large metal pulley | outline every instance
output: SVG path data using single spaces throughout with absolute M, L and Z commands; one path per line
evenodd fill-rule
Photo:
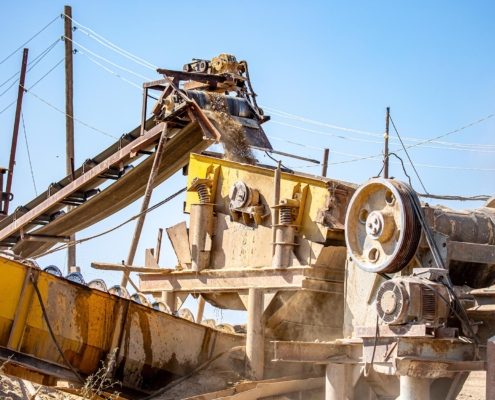
M 345 236 L 348 252 L 355 264 L 365 271 L 379 273 L 392 273 L 400 271 L 409 263 L 417 249 L 421 233 L 421 227 L 418 218 L 415 213 L 413 204 L 415 193 L 408 185 L 403 182 L 385 179 L 376 178 L 368 181 L 357 190 L 351 200 L 347 212 L 345 226 Z

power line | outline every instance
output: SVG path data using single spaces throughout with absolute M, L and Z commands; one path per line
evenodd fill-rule
M 41 53 L 31 61 L 27 65 L 31 67 L 26 71 L 28 72 L 33 68 L 50 52 L 57 44 L 61 42 L 61 38 L 59 38 L 56 40 Z
M 347 140 L 378 144 L 383 145 L 383 141 L 376 141 L 356 138 L 328 133 L 320 131 L 309 129 L 294 125 L 284 123 L 279 121 L 271 120 L 273 123 L 286 126 L 297 129 L 323 135 L 328 136 L 334 137 Z M 461 148 L 452 148 L 433 146 L 425 146 L 421 145 L 422 148 L 430 148 L 444 150 L 458 151 L 462 151 L 480 153 L 495 153 L 495 150 L 491 151 L 492 150 L 481 150 Z M 418 145 L 412 145 L 408 147 L 414 147 Z M 392 144 L 399 147 L 399 144 L 394 144 Z
M 303 147 L 308 148 L 310 148 L 320 150 L 324 150 L 324 148 L 323 148 L 312 146 L 307 145 L 295 142 L 280 138 L 272 136 L 267 136 L 268 138 L 276 140 L 285 142 Z
M 403 148 L 409 160 L 411 165 L 415 172 L 417 177 L 426 193 L 428 193 L 413 163 L 406 148 L 403 143 L 401 138 L 395 125 L 391 115 L 389 115 L 390 121 L 391 121 L 395 131 L 397 135 L 401 142 Z M 401 158 L 402 165 L 405 173 L 405 168 Z
M 31 65 L 31 67 L 25 72 L 29 72 L 53 49 L 58 42 L 60 42 L 60 39 L 58 39 L 34 59 L 30 62 L 29 61 L 28 66 Z M 18 81 L 14 81 L 11 85 L 0 94 L 0 98 L 1 97 L 13 87 L 17 82 Z M 19 72 L 15 74 L 1 85 L 0 86 L 0 87 L 19 74 Z
M 102 57 L 83 46 L 73 40 L 69 38 L 64 36 L 65 40 L 69 40 L 72 42 L 76 45 L 83 49 L 94 56 L 106 62 L 123 70 L 130 73 L 135 75 L 143 79 L 150 81 L 151 79 L 141 75 L 131 70 L 125 68 L 106 59 Z
M 92 38 L 102 44 L 114 51 L 126 57 L 139 64 L 151 69 L 155 70 L 159 67 L 157 67 L 145 60 L 140 58 L 125 50 L 117 46 L 89 28 L 79 23 L 73 19 L 69 16 L 65 15 L 65 17 L 70 19 L 74 23 L 82 28 L 86 29 L 102 40 L 109 44 L 110 46 L 103 43 L 99 40 L 89 34 L 82 29 L 79 30 Z M 137 61 L 138 60 L 148 65 L 145 65 Z M 120 53 L 123 52 L 124 54 Z
M 39 31 L 26 42 L 18 48 L 8 56 L 0 62 L 0 65 L 4 63 L 6 61 L 13 55 L 18 51 L 21 49 L 33 39 L 36 37 L 47 28 L 60 17 L 58 16 L 57 16 L 49 23 L 43 28 Z
M 362 142 L 379 144 L 383 144 L 383 142 L 370 140 L 355 138 L 339 135 L 323 132 L 305 128 L 294 125 L 288 124 L 282 122 L 271 120 L 273 123 L 298 129 L 304 131 L 316 133 L 322 135 L 348 140 Z
M 34 87 L 50 73 L 61 63 L 63 62 L 65 58 L 61 58 L 63 59 L 61 60 L 45 74 L 29 88 L 29 90 L 33 88 Z M 2 114 L 14 104 L 15 104 L 17 100 L 15 100 L 11 103 L 1 111 L 0 110 L 0 115 Z
M 353 154 L 330 150 L 330 153 L 352 157 L 358 157 L 355 159 L 336 162 L 331 163 L 328 165 L 333 165 L 351 162 L 363 160 L 368 160 L 377 161 L 381 162 L 381 160 L 374 159 L 382 154 L 370 156 L 363 156 L 363 157 Z M 463 168 L 443 166 L 431 165 L 420 164 L 416 164 L 416 165 L 430 168 L 449 169 L 473 170 L 488 171 L 495 171 L 495 169 L 471 168 Z M 299 143 L 295 142 L 272 136 L 267 136 L 268 138 L 285 142 L 303 147 L 316 149 L 321 150 L 325 150 L 322 148 L 306 145 Z M 312 166 L 307 166 L 291 167 L 294 168 L 312 168 L 317 166 L 310 165 Z M 395 164 L 400 164 L 395 162 L 391 162 Z
M 420 197 L 438 199 L 444 200 L 459 201 L 486 201 L 491 198 L 490 196 L 486 195 L 466 196 L 468 197 L 462 196 L 441 195 L 425 194 L 424 194 L 416 192 Z
M 52 48 L 53 44 L 51 45 L 41 53 L 34 59 L 28 62 L 28 66 L 32 64 L 34 62 L 48 50 Z M 7 83 L 18 75 L 20 74 L 20 70 L 19 70 L 9 78 L 0 85 L 0 87 L 2 87 Z M 57 39 L 55 43 L 59 42 L 60 40 L 61 39 Z
M 2 87 L 7 83 L 18 75 L 19 75 L 20 71 L 17 71 L 17 72 L 1 84 L 0 87 Z
M 35 194 L 37 197 L 37 191 L 32 164 L 29 147 L 24 118 L 23 115 L 23 113 L 21 113 L 21 117 L 22 121 L 26 146 L 31 173 Z
M 154 205 L 143 211 L 137 214 L 120 224 L 112 228 L 93 236 L 86 238 L 81 239 L 66 243 L 56 248 L 41 254 L 32 258 L 37 259 L 44 256 L 67 248 L 82 243 L 86 242 L 105 235 L 114 231 L 125 225 L 130 222 L 138 218 L 142 215 L 151 212 L 170 201 L 188 189 L 186 187 L 173 194 L 167 198 Z
M 39 79 L 29 88 L 32 89 L 34 87 L 49 74 L 59 65 L 65 60 L 65 57 L 64 57 L 53 67 Z
M 383 136 L 380 134 L 374 133 L 353 129 L 328 124 L 316 121 L 301 117 L 268 107 L 262 107 L 277 115 L 286 118 L 297 120 L 321 126 L 328 127 L 334 129 L 346 131 L 368 136 L 377 137 L 381 138 Z M 436 138 L 429 140 L 429 142 L 443 145 L 447 145 L 459 147 L 480 147 L 482 148 L 487 147 L 491 148 L 495 147 L 495 145 L 489 144 L 468 144 L 452 142 L 436 141 Z M 480 122 L 486 119 L 493 117 L 495 113 L 484 118 L 466 126 L 458 129 L 461 130 Z M 402 140 L 423 143 L 427 141 L 421 139 L 415 138 L 404 138 Z M 449 133 L 438 137 L 442 137 L 458 131 L 458 130 Z M 391 136 L 390 139 L 398 140 L 398 137 Z
M 0 110 L 0 115 L 2 114 L 9 108 L 14 104 L 15 104 L 17 100 L 15 100 L 11 103 L 1 111 Z
M 119 139 L 118 138 L 112 135 L 98 129 L 66 113 L 48 102 L 35 94 L 29 90 L 21 86 L 25 91 L 38 99 L 52 108 L 74 120 L 89 128 L 107 136 L 111 137 L 115 139 Z
M 156 71 L 157 67 L 151 66 L 145 61 L 146 64 L 140 62 L 132 58 L 110 46 L 104 43 L 87 32 L 85 32 L 82 28 L 78 30 L 87 35 L 98 42 L 104 46 L 125 57 L 137 63 L 138 64 L 150 69 Z
M 0 97 L 1 97 L 6 93 L 17 83 L 18 83 L 18 81 L 14 81 L 10 86 L 1 93 L 0 92 Z
M 78 53 L 82 55 L 94 63 L 112 74 L 129 84 L 141 90 L 142 90 L 142 87 L 126 79 L 121 76 L 103 65 L 99 63 L 95 60 L 85 54 L 81 51 L 78 51 Z
M 375 157 L 384 157 L 380 154 L 369 156 L 361 156 L 353 154 L 338 152 L 330 150 L 330 153 L 334 153 L 351 157 L 357 157 L 353 159 L 329 163 L 328 165 L 335 165 L 353 162 L 364 160 L 368 160 L 382 163 L 383 161 L 382 159 L 378 159 Z M 487 168 L 468 168 L 462 167 L 444 166 L 421 164 L 416 163 L 415 165 L 420 167 L 431 168 L 444 169 L 455 170 L 478 171 L 491 171 L 489 172 L 495 171 L 495 169 Z M 400 164 L 397 162 L 390 162 L 394 164 Z M 404 164 L 409 165 L 408 162 Z M 396 150 L 398 151 L 402 149 Z

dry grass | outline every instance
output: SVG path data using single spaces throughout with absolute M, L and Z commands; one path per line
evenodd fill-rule
M 113 391 L 114 387 L 120 383 L 118 382 L 113 382 L 110 378 L 111 374 L 115 367 L 116 361 L 117 348 L 112 350 L 108 357 L 107 362 L 102 362 L 102 367 L 95 373 L 88 377 L 81 391 L 81 397 L 92 400 L 109 392 L 109 391 Z M 115 391 L 109 398 L 106 394 L 106 398 L 113 399 L 119 399 L 119 392 Z

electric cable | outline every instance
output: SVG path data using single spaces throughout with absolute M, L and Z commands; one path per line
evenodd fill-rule
M 421 185 L 426 193 L 428 193 L 419 175 L 405 146 L 404 145 L 393 120 L 391 115 L 389 115 L 390 120 L 397 135 L 406 154 L 410 162 L 411 166 L 412 166 L 417 177 L 421 184 Z M 404 171 L 405 173 L 405 168 L 402 159 L 399 160 L 401 160 Z
M 99 63 L 95 60 L 85 54 L 81 51 L 79 49 L 78 53 L 82 55 L 94 63 L 112 74 L 129 84 L 141 90 L 142 90 L 142 87 L 126 79 L 121 76 L 103 65 Z
M 271 159 L 278 164 L 279 160 L 277 160 L 268 153 L 268 151 L 265 151 L 265 154 Z M 292 170 L 281 163 L 280 165 L 291 173 L 293 172 Z
M 376 324 L 374 342 L 372 355 L 371 360 L 369 366 L 369 368 L 367 368 L 366 361 L 363 369 L 363 373 L 364 377 L 368 377 L 373 367 L 374 360 L 377 343 L 377 339 L 379 330 L 379 316 L 377 312 Z
M 463 325 L 467 328 L 472 335 L 475 343 L 479 343 L 473 331 L 468 319 L 467 320 L 459 314 L 455 308 L 450 301 L 445 298 L 441 293 L 437 291 L 434 287 L 427 283 L 422 279 L 417 278 L 411 275 L 410 278 L 425 286 L 432 291 L 441 299 L 446 303 L 452 312 L 457 318 L 461 323 Z M 453 290 L 449 286 L 444 284 L 445 283 L 439 282 L 449 290 Z M 463 309 L 462 304 L 461 307 Z
M 424 194 L 416 192 L 418 196 L 426 198 L 439 199 L 443 200 L 460 201 L 486 201 L 492 197 L 488 195 L 464 196 L 440 195 L 428 194 Z
M 37 190 L 34 176 L 34 172 L 33 170 L 28 141 L 25 125 L 24 116 L 23 118 L 23 114 L 21 111 L 21 117 L 23 128 L 26 145 L 26 146 L 31 173 L 33 183 L 35 192 L 35 195 L 38 196 L 37 194 Z
M 377 154 L 369 156 L 360 156 L 353 154 L 338 152 L 330 150 L 330 153 L 338 154 L 350 157 L 358 157 L 354 159 L 335 162 L 330 163 L 327 165 L 335 165 L 364 160 L 368 160 L 382 163 L 384 161 L 376 157 L 383 157 L 383 154 Z M 421 164 L 416 163 L 415 165 L 419 167 L 454 170 L 477 171 L 495 171 L 495 168 L 476 168 L 462 167 L 444 166 Z M 390 162 L 394 164 L 400 164 L 397 162 Z M 402 149 L 398 149 L 394 151 L 402 151 Z M 404 163 L 408 165 L 410 164 Z
M 2 87 L 11 80 L 15 77 L 20 74 L 20 71 L 17 71 L 17 72 L 1 84 L 0 87 Z
M 307 148 L 310 148 L 320 150 L 326 150 L 323 148 L 312 146 L 307 145 L 296 142 L 291 141 L 284 139 L 272 136 L 269 136 L 267 135 L 268 138 L 284 142 L 299 146 Z
M 85 384 L 85 381 L 80 375 L 74 368 L 68 360 L 61 348 L 56 338 L 50 323 L 48 317 L 36 280 L 32 273 L 29 278 L 33 284 L 36 293 L 42 312 L 44 318 L 48 329 L 52 339 L 57 349 L 65 363 L 82 384 Z
M 275 115 L 287 118 L 330 128 L 359 134 L 372 137 L 383 138 L 382 134 L 368 132 L 359 130 L 332 125 L 316 121 L 301 117 L 268 107 L 263 107 L 264 109 L 271 110 L 270 112 L 275 112 Z M 436 141 L 433 137 L 429 142 L 438 144 L 462 147 L 469 147 L 494 148 L 495 145 L 491 144 L 468 144 L 453 142 Z M 441 136 L 437 137 L 443 137 L 464 129 L 494 116 L 495 114 L 492 114 L 477 121 Z M 418 142 L 422 143 L 424 140 L 416 138 L 403 138 L 404 141 Z M 390 135 L 390 139 L 398 140 L 398 138 Z
M 151 81 L 151 79 L 137 73 L 112 62 L 95 53 L 71 39 L 65 36 L 64 35 L 65 40 L 69 40 L 74 44 L 78 46 L 86 51 L 92 55 L 114 66 L 139 77 L 146 80 Z
M 356 138 L 329 133 L 319 131 L 305 128 L 294 125 L 284 123 L 279 121 L 271 120 L 272 123 L 298 129 L 301 130 L 331 137 L 334 137 L 346 140 L 378 144 L 383 145 L 383 141 L 378 141 Z
M 437 246 L 434 240 L 429 226 L 424 215 L 418 196 L 411 196 L 414 209 L 418 218 L 434 260 L 438 268 L 448 271 L 444 263 Z M 446 282 L 441 281 L 451 292 L 452 297 L 465 318 L 468 330 L 472 333 L 474 340 L 478 343 L 474 333 L 470 325 L 468 317 L 453 287 L 453 284 L 448 273 L 446 275 Z M 408 189 L 411 191 L 414 189 L 410 188 Z
M 29 89 L 29 90 L 33 88 L 42 80 L 49 74 L 59 65 L 65 60 L 65 57 L 64 57 L 54 66 L 46 73 L 32 85 L 31 86 Z
M 56 40 L 34 59 L 26 64 L 31 67 L 25 72 L 27 72 L 31 71 L 53 48 L 59 43 L 62 41 L 59 37 L 57 40 Z
M 294 125 L 288 124 L 278 121 L 272 119 L 271 122 L 277 124 L 282 125 L 301 130 L 318 134 L 327 136 L 331 136 L 343 139 L 361 142 L 371 143 L 383 145 L 382 141 L 369 140 L 349 137 L 347 136 L 337 135 L 325 132 L 309 129 Z M 427 148 L 443 150 L 456 151 L 470 152 L 479 153 L 495 153 L 495 150 L 489 150 L 466 148 L 453 148 L 447 147 L 431 146 L 421 145 L 421 148 Z M 399 143 L 391 143 L 395 146 L 399 146 Z M 409 147 L 414 147 L 413 145 Z
M 33 39 L 36 37 L 47 28 L 61 16 L 57 16 L 49 23 L 39 31 L 26 42 L 18 48 L 8 56 L 0 62 L 0 66 L 2 64 L 18 51 L 21 49 Z
M 116 49 L 117 49 L 132 57 L 136 59 L 135 61 L 131 58 L 132 61 L 137 62 L 136 60 L 138 60 L 143 62 L 146 64 L 148 64 L 148 68 L 150 68 L 155 70 L 159 67 L 157 67 L 145 60 L 140 58 L 125 50 L 117 46 L 92 30 L 76 21 L 71 17 L 64 14 L 65 17 L 68 18 L 74 23 L 82 28 L 86 29 L 90 32 L 92 33 L 99 38 L 103 40 L 113 47 L 114 48 L 110 47 L 109 48 L 116 52 L 120 54 Z M 94 39 L 96 39 L 95 38 L 91 36 L 86 32 L 79 28 L 78 27 L 79 30 L 88 35 Z
M 31 86 L 28 90 L 32 89 L 34 87 L 41 81 L 49 74 L 59 65 L 66 59 L 64 58 L 62 58 L 59 62 L 46 73 Z M 1 111 L 0 110 L 0 115 L 2 114 L 14 104 L 18 101 L 16 100 L 15 100 L 12 102 L 6 107 Z
M 26 73 L 31 71 L 49 52 L 53 49 L 58 42 L 60 42 L 60 39 L 57 39 L 56 41 L 41 53 L 34 59 L 26 65 L 30 65 L 32 66 L 28 69 L 27 69 Z M 17 82 L 18 81 L 14 81 L 10 86 L 1 93 L 0 92 L 0 97 L 1 97 L 14 86 Z M 14 75 L 2 84 L 0 87 L 2 86 L 14 77 L 18 75 L 20 71 Z
M 74 117 L 64 112 L 48 102 L 29 90 L 22 86 L 21 86 L 25 91 L 38 99 L 52 108 L 65 115 L 69 117 L 83 125 L 84 125 L 89 128 L 102 134 L 110 137 L 115 139 L 119 139 L 118 138 L 112 135 L 98 129 Z
M 137 214 L 120 224 L 110 229 L 93 236 L 69 242 L 62 245 L 32 258 L 37 259 L 47 255 L 67 248 L 78 244 L 86 242 L 105 235 L 116 230 L 143 215 L 153 211 L 171 200 L 187 190 L 187 187 L 186 187 L 173 194 L 165 199 L 143 211 Z

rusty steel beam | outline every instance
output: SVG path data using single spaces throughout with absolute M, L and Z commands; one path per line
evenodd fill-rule
M 14 168 L 15 164 L 15 159 L 17 144 L 18 134 L 22 109 L 22 105 L 24 90 L 26 71 L 27 66 L 28 54 L 29 51 L 26 47 L 23 52 L 23 55 L 21 71 L 19 83 L 18 92 L 14 125 L 11 149 L 7 179 L 6 188 L 6 194 L 11 192 Z M 5 199 L 3 209 L 3 214 L 8 215 L 9 204 L 10 200 Z
M 362 343 L 359 341 L 317 342 L 300 342 L 274 341 L 274 361 L 313 363 L 321 364 L 333 362 L 346 363 L 359 363 Z
M 495 246 L 493 245 L 470 243 L 463 242 L 447 241 L 447 257 L 451 260 L 466 262 L 490 264 L 495 262 Z
M 305 267 L 289 267 L 284 269 L 268 268 L 256 268 L 205 270 L 198 272 L 189 270 L 170 272 L 165 271 L 159 274 L 141 274 L 139 287 L 141 292 L 146 293 L 155 293 L 163 291 L 173 291 L 186 293 L 219 292 L 235 292 L 255 287 L 270 289 L 296 290 L 301 288 L 304 277 L 303 272 Z
M 265 148 L 256 146 L 250 146 L 252 145 L 248 146 L 253 149 L 268 152 L 274 154 L 280 155 L 296 159 L 313 163 L 318 164 L 320 164 L 320 161 L 313 159 L 308 158 L 292 154 L 274 150 L 272 149 Z
M 90 264 L 92 268 L 101 270 L 124 271 L 136 272 L 141 273 L 160 273 L 168 271 L 170 272 L 174 270 L 169 269 L 148 267 L 137 266 L 121 264 L 107 263 L 94 262 Z
M 394 358 L 393 363 L 397 374 L 403 376 L 409 376 L 421 378 L 439 378 L 444 377 L 452 373 L 476 371 L 486 371 L 485 361 L 458 361 L 439 358 L 428 359 L 417 357 L 401 357 L 399 358 Z
M 398 337 L 402 336 L 404 337 L 427 338 L 434 338 L 433 328 L 429 327 L 425 325 L 380 325 L 378 337 Z M 359 338 L 375 338 L 375 326 L 359 326 L 355 328 L 355 336 Z
M 5 368 L 4 372 L 8 374 L 11 367 L 19 366 L 25 368 L 26 370 L 35 372 L 40 375 L 40 378 L 52 376 L 61 379 L 74 382 L 78 382 L 76 375 L 67 367 L 40 359 L 11 349 L 7 349 L 3 347 L 0 347 L 0 361 L 5 364 Z M 25 377 L 30 377 L 32 380 L 33 374 L 29 374 Z M 37 383 L 43 383 L 42 381 Z
M 155 158 L 149 175 L 148 181 L 140 210 L 140 215 L 137 221 L 129 250 L 126 265 L 133 265 L 135 255 L 139 241 L 146 216 L 145 211 L 148 209 L 152 194 L 155 180 L 161 163 L 165 145 L 167 138 L 166 139 L 167 131 L 167 124 L 162 124 L 161 134 L 158 146 L 155 154 Z M 125 270 L 120 284 L 125 288 L 128 282 L 130 271 Z
M 156 133 L 147 133 L 143 136 L 141 136 L 115 153 L 111 156 L 90 170 L 84 173 L 78 178 L 37 206 L 22 216 L 0 231 L 0 241 L 8 237 L 18 230 L 22 228 L 41 215 L 45 212 L 45 210 L 60 202 L 78 190 L 82 186 L 95 179 L 125 158 L 129 156 L 133 148 L 142 141 L 148 140 L 152 136 L 158 137 L 160 132 Z
M 311 279 L 316 280 L 320 280 L 324 281 L 344 283 L 345 277 L 345 271 L 341 270 L 332 270 L 325 268 L 314 267 L 304 271 L 304 276 Z

